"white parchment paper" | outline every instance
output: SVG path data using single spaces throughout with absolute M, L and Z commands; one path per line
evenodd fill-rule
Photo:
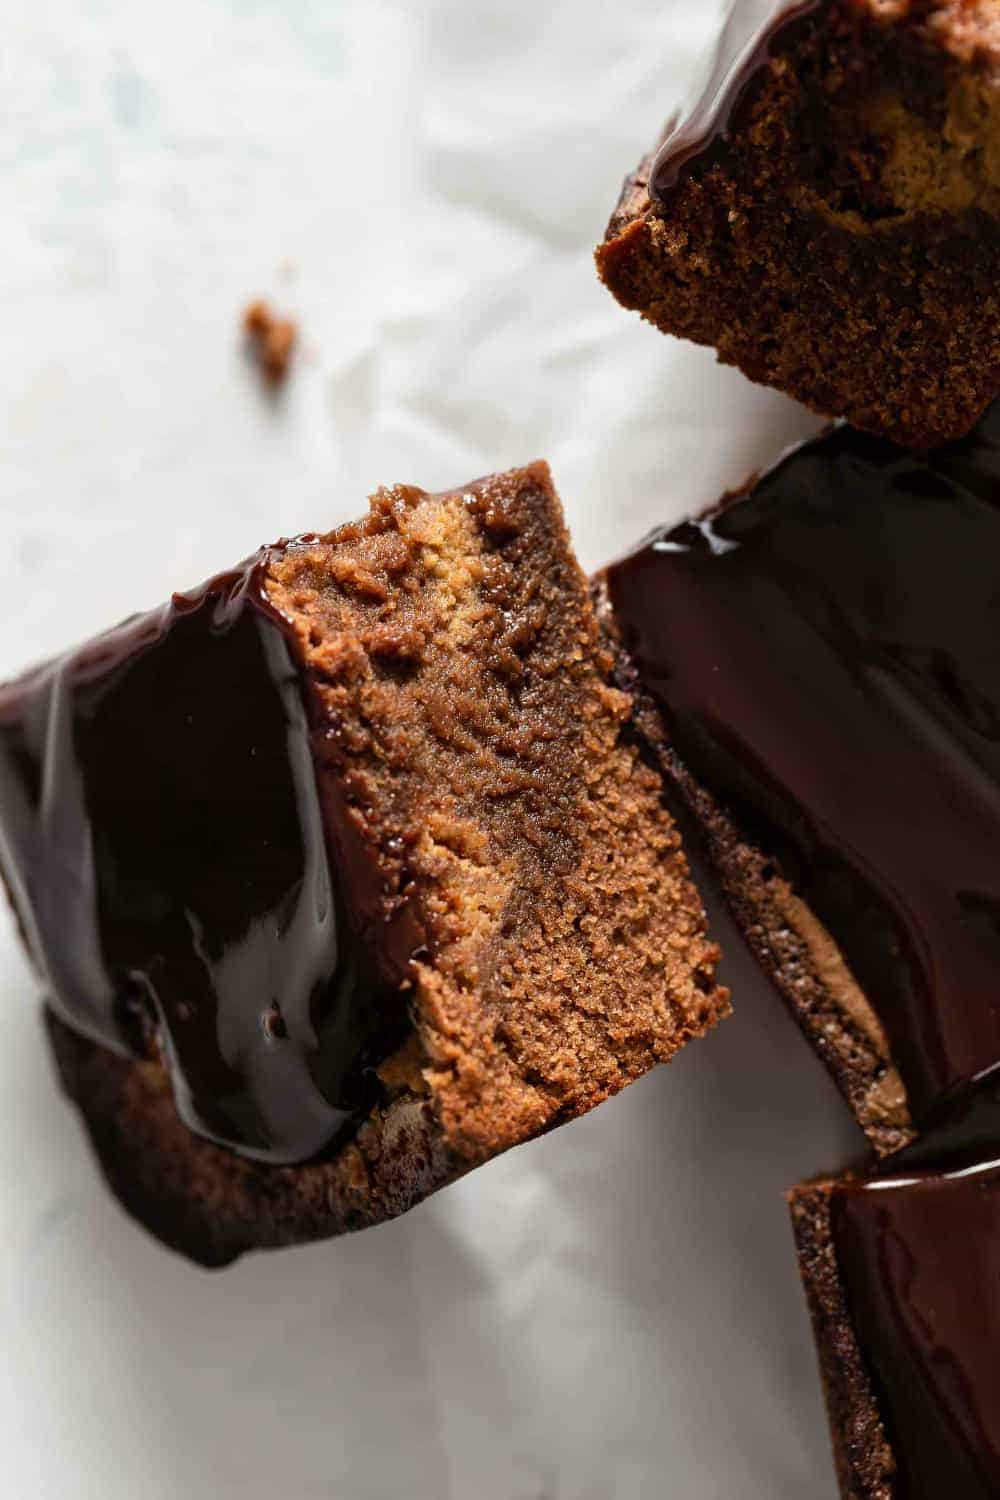
M 234 561 L 264 540 L 345 520 L 380 481 L 444 486 L 540 456 L 550 458 L 586 566 L 625 550 L 653 525 L 704 505 L 815 424 L 802 411 L 622 313 L 597 283 L 590 258 L 624 176 L 684 90 L 718 6 L 682 0 L 152 0 L 6 0 L 2 13 L 0 472 L 0 673 L 6 674 Z M 168 1255 L 125 1219 L 100 1184 L 75 1119 L 52 1087 L 33 983 L 5 914 L 0 923 L 0 1486 L 17 1500 L 314 1500 L 812 1500 L 835 1493 L 813 1357 L 781 1193 L 800 1176 L 837 1164 L 858 1141 L 820 1068 L 727 929 L 738 1018 L 590 1118 L 496 1162 L 396 1223 L 343 1242 L 261 1258 L 211 1277 Z M 244 301 L 262 291 L 302 319 L 304 354 L 282 399 L 264 399 L 243 361 L 236 321 Z

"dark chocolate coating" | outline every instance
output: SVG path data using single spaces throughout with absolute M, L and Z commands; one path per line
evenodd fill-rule
M 677 184 L 682 172 L 724 142 L 734 116 L 748 90 L 768 62 L 774 47 L 792 24 L 818 10 L 825 0 L 733 0 L 706 82 L 676 122 L 672 124 L 654 160 L 650 173 L 649 190 L 652 197 L 663 197 Z
M 607 573 L 610 601 L 646 686 L 659 702 L 680 757 L 778 866 L 833 936 L 884 1024 L 918 1122 L 948 1095 L 1000 1063 L 1000 561 L 1000 407 L 994 407 L 970 438 L 922 459 L 843 426 L 796 450 L 754 487 L 707 519 L 658 536 Z
M 932 1173 L 837 1186 L 833 1191 L 831 1221 L 837 1258 L 854 1330 L 869 1366 L 897 1467 L 892 1494 L 899 1500 L 989 1500 L 1000 1492 L 1000 1382 L 997 1378 L 997 1351 L 1000 1346 L 1000 1163 L 989 1161 L 955 1174 Z
M 290 637 L 264 595 L 265 554 L 0 690 L 0 861 L 26 940 L 57 1012 L 73 1028 L 104 1046 L 137 1054 L 159 1045 L 169 1065 L 178 1112 L 191 1130 L 272 1164 L 303 1161 L 326 1149 L 366 1114 L 380 1093 L 372 1068 L 399 1044 L 402 1018 L 397 997 L 374 983 L 348 921 L 322 818 L 300 674 L 290 655 Z

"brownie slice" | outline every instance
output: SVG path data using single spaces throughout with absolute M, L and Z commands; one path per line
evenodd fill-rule
M 669 129 L 661 145 L 627 181 L 597 258 L 600 274 L 617 299 L 665 331 L 716 347 L 720 359 L 826 413 L 907 444 L 924 448 L 965 435 L 1000 389 L 1000 6 L 989 0 L 736 0 L 704 93 Z
M 618 682 L 636 697 L 639 719 L 669 779 L 694 818 L 737 923 L 837 1081 L 875 1150 L 884 1155 L 907 1145 L 950 1099 L 1000 1062 L 1000 486 L 1000 404 L 967 439 L 922 458 L 844 425 L 792 451 L 772 471 L 701 520 L 659 533 L 596 582 L 602 614 L 619 651 Z
M 728 1008 L 676 830 L 630 730 L 631 700 L 609 682 L 611 666 L 546 467 L 538 465 L 437 496 L 404 487 L 377 493 L 363 522 L 269 547 L 241 567 L 0 690 L 0 859 L 24 936 L 47 988 L 49 1029 L 65 1088 L 80 1107 L 108 1180 L 126 1207 L 167 1243 L 209 1266 L 249 1250 L 318 1238 L 384 1220 L 489 1157 L 590 1109 L 710 1027 Z
M 995 1089 L 978 1103 L 979 1144 L 971 1146 L 967 1119 L 957 1118 L 957 1140 L 944 1128 L 935 1143 L 937 1162 L 911 1163 L 907 1154 L 879 1177 L 855 1175 L 803 1185 L 788 1195 L 793 1225 L 826 1396 L 838 1475 L 844 1500 L 937 1500 L 946 1495 L 968 1500 L 989 1500 L 1000 1492 L 1000 1383 L 996 1378 L 996 1352 L 1000 1342 L 1000 1164 L 1000 1110 Z

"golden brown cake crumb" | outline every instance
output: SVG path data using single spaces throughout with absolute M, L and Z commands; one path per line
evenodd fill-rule
M 673 824 L 661 804 L 661 783 L 629 741 L 630 700 L 610 686 L 584 579 L 573 558 L 546 468 L 540 465 L 443 498 L 404 488 L 380 492 L 366 522 L 289 551 L 272 570 L 271 601 L 294 623 L 321 722 L 343 727 L 323 740 L 320 755 L 329 782 L 343 788 L 356 835 L 374 850 L 393 896 L 414 890 L 427 954 L 414 965 L 414 1006 L 432 1092 L 449 1142 L 461 1155 L 479 1159 L 595 1105 L 704 1030 L 726 1008 L 711 976 L 715 957 Z

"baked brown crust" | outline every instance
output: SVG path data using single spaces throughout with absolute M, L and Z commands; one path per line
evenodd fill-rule
M 627 180 L 597 257 L 599 274 L 619 301 L 664 331 L 710 346 L 755 381 L 776 386 L 813 407 L 913 447 L 928 447 L 966 434 L 1000 389 L 1000 35 L 995 5 L 940 0 L 831 0 L 778 36 L 770 62 L 754 80 L 728 137 L 687 167 L 661 198 L 649 195 L 651 156 Z
M 875 1151 L 882 1157 L 902 1148 L 916 1138 L 904 1083 L 893 1061 L 888 1039 L 873 1006 L 864 996 L 822 924 L 790 887 L 773 861 L 744 835 L 712 794 L 694 776 L 671 744 L 659 709 L 643 687 L 637 669 L 620 638 L 603 578 L 597 577 L 593 588 L 600 622 L 616 655 L 615 680 L 634 698 L 634 726 L 693 820 L 730 911 L 756 960 L 775 985 L 806 1036 L 830 1072 Z
M 843 1500 L 897 1500 L 896 1463 L 884 1426 L 877 1397 L 856 1336 L 837 1263 L 831 1221 L 831 1200 L 836 1185 L 830 1181 L 820 1181 L 794 1189 L 788 1199 L 801 1271 L 814 1332 L 831 1430 L 835 1462 Z
M 204 1264 L 223 1264 L 242 1252 L 319 1238 L 393 1217 L 475 1165 L 592 1108 L 712 1027 L 730 1008 L 714 976 L 717 953 L 672 820 L 662 803 L 662 777 L 644 762 L 630 734 L 631 699 L 610 682 L 612 667 L 546 466 L 539 464 L 437 497 L 412 489 L 381 491 L 362 522 L 274 549 L 264 586 L 302 673 L 324 824 L 357 938 L 376 963 L 388 953 L 412 955 L 395 981 L 412 1030 L 400 1053 L 378 1068 L 384 1096 L 352 1140 L 322 1160 L 287 1168 L 250 1162 L 193 1135 L 177 1117 L 166 1067 L 154 1037 L 147 1060 L 133 1062 L 83 1041 L 53 1017 L 49 1028 L 65 1088 L 81 1109 L 106 1176 L 126 1208 L 166 1242 Z
M 469 1166 L 448 1149 L 428 1098 L 403 1092 L 368 1118 L 353 1140 L 332 1158 L 292 1167 L 278 1167 L 254 1162 L 193 1134 L 178 1117 L 166 1069 L 156 1060 L 133 1062 L 87 1040 L 46 1009 L 46 1025 L 63 1088 L 80 1111 L 103 1174 L 122 1206 L 162 1242 L 206 1268 L 222 1268 L 247 1251 L 301 1244 L 360 1229 L 400 1215 L 440 1187 L 463 1175 Z

